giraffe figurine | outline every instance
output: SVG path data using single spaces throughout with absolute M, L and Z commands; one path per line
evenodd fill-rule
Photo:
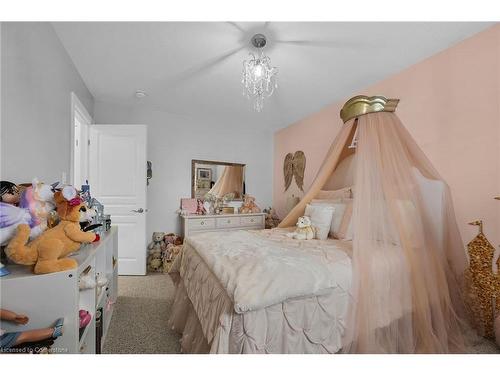
M 493 265 L 495 249 L 487 239 L 483 232 L 483 224 L 482 220 L 476 220 L 468 224 L 478 226 L 479 232 L 477 236 L 467 245 L 469 257 L 469 268 L 465 271 L 466 291 L 466 297 L 472 316 L 474 325 L 480 335 L 489 338 L 495 338 L 494 327 L 494 322 L 495 318 L 500 312 L 500 259 L 496 259 L 498 268 L 496 272 L 493 271 Z

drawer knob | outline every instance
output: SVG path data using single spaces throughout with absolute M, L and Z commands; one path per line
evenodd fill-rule
M 227 220 L 227 223 L 230 223 L 231 221 L 232 220 Z
M 252 217 L 251 222 L 254 222 L 254 219 Z
M 203 225 L 204 225 L 204 221 L 201 221 L 200 224 Z

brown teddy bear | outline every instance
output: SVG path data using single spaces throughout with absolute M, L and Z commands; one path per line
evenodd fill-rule
M 164 253 L 167 247 L 164 241 L 164 237 L 165 233 L 163 232 L 154 232 L 152 236 L 152 240 L 148 246 L 148 257 L 147 262 L 149 271 L 156 272 L 161 271 L 163 253 Z
M 52 228 L 47 230 L 34 240 L 28 243 L 31 228 L 26 223 L 18 226 L 16 235 L 10 241 L 5 251 L 8 257 L 15 263 L 25 265 L 35 265 L 34 274 L 44 274 L 72 269 L 78 266 L 76 260 L 67 258 L 68 255 L 78 250 L 82 243 L 94 242 L 99 240 L 99 235 L 81 230 L 80 223 L 92 220 L 92 210 L 87 208 L 78 195 L 76 189 L 71 186 L 67 186 L 61 191 L 57 191 L 54 195 L 57 211 L 60 218 L 59 224 Z
M 240 213 L 257 213 L 261 212 L 260 208 L 255 204 L 255 198 L 251 196 L 245 194 L 243 203 L 239 210 Z

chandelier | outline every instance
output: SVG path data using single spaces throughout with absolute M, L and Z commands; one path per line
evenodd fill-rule
M 271 66 L 271 61 L 269 57 L 264 54 L 263 49 L 266 44 L 266 37 L 261 34 L 257 34 L 252 37 L 251 42 L 254 47 L 261 51 L 257 57 L 252 53 L 250 53 L 251 59 L 243 61 L 243 66 L 242 83 L 244 87 L 243 95 L 250 99 L 252 99 L 254 103 L 254 109 L 258 112 L 262 111 L 264 103 L 264 99 L 271 96 L 277 87 L 277 78 L 278 68 Z

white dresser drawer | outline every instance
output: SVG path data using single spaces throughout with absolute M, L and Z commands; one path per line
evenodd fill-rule
M 240 226 L 240 217 L 235 216 L 237 217 L 227 217 L 217 218 L 216 220 L 216 224 L 217 228 L 229 228 L 236 227 Z
M 244 226 L 259 226 L 263 225 L 264 221 L 264 217 L 262 216 L 244 216 L 242 217 L 241 218 L 241 225 Z
M 189 222 L 189 226 L 190 230 L 200 230 L 211 229 L 215 229 L 216 226 L 214 218 L 199 218 L 194 219 L 190 219 Z
M 265 225 L 265 214 L 224 214 L 226 215 L 188 216 L 182 216 L 183 228 L 183 236 L 187 237 L 191 234 L 209 231 L 226 231 L 242 229 L 244 230 L 249 229 L 255 230 L 256 229 L 264 229 Z

